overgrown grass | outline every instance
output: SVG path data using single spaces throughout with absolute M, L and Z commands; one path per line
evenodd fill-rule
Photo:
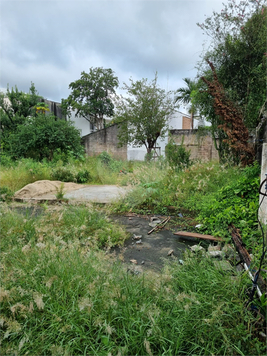
M 128 162 L 115 160 L 107 154 L 103 157 L 109 157 L 108 161 L 103 160 L 102 156 L 100 155 L 96 157 L 87 157 L 79 160 L 71 157 L 67 160 L 61 160 L 60 157 L 56 157 L 57 159 L 51 162 L 37 162 L 31 159 L 23 159 L 12 164 L 5 165 L 1 165 L 0 176 L 0 186 L 8 188 L 13 192 L 17 191 L 26 185 L 34 182 L 38 180 L 59 180 L 64 182 L 68 182 L 96 184 L 120 184 L 124 185 L 128 183 L 128 175 L 126 178 L 126 173 L 132 172 L 132 163 Z
M 190 355 L 262 355 L 265 351 L 265 344 L 259 340 L 256 332 L 257 320 L 244 306 L 245 292 L 249 280 L 246 275 L 239 274 L 233 271 L 229 274 L 218 268 L 212 259 L 198 255 L 185 254 L 184 264 L 180 265 L 175 261 L 166 265 L 161 274 L 151 272 L 141 275 L 131 275 L 123 265 L 106 252 L 106 248 L 123 242 L 126 236 L 123 229 L 109 221 L 107 217 L 88 206 L 68 207 L 44 207 L 41 216 L 23 215 L 10 210 L 6 205 L 2 205 L 1 220 L 2 233 L 1 246 L 2 258 L 0 299 L 2 304 L 0 320 L 1 324 L 1 355 L 8 355 Z

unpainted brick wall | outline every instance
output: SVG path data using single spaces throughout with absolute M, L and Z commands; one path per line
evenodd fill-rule
M 82 138 L 83 143 L 85 147 L 85 151 L 87 155 L 92 156 L 97 155 L 105 151 L 112 155 L 115 159 L 127 160 L 127 147 L 126 145 L 122 147 L 118 147 L 119 142 L 118 139 L 118 127 L 116 124 L 104 129 L 103 129 L 87 135 Z
M 174 141 L 177 145 L 181 145 L 182 141 L 186 149 L 190 151 L 190 159 L 200 159 L 203 161 L 219 160 L 218 152 L 215 147 L 211 136 L 207 135 L 199 137 L 197 135 L 197 130 L 170 130 L 170 134 Z
M 182 119 L 182 129 L 191 129 L 192 127 L 192 122 L 191 118 L 190 118 L 183 116 Z

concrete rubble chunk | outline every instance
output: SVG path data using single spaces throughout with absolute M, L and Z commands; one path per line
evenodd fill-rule
M 150 221 L 149 226 L 154 227 L 155 227 L 162 222 L 161 221 L 159 218 L 155 217 L 151 217 L 151 223 Z
M 208 250 L 208 252 L 216 251 L 220 251 L 221 249 L 220 245 L 212 246 L 214 245 L 209 245 Z
M 190 246 L 190 249 L 194 252 L 201 252 L 199 251 L 204 252 L 205 252 L 205 250 L 202 246 L 198 245 L 192 245 L 194 246 Z
M 211 257 L 217 258 L 221 258 L 223 254 L 222 251 L 215 250 L 213 251 L 208 251 L 208 255 Z

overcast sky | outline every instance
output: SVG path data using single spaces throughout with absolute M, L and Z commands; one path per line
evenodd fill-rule
M 0 36 L 1 51 L 0 88 L 10 87 L 17 85 L 18 89 L 28 92 L 31 82 L 33 82 L 39 94 L 48 99 L 61 102 L 61 98 L 66 98 L 70 92 L 68 88 L 71 81 L 79 79 L 82 71 L 88 72 L 90 67 L 112 68 L 120 82 L 120 87 L 131 77 L 135 80 L 143 78 L 153 79 L 157 70 L 160 86 L 165 89 L 174 90 L 184 86 L 183 77 L 195 78 L 196 74 L 195 66 L 200 57 L 205 37 L 196 22 L 204 22 L 205 16 L 210 16 L 213 10 L 221 12 L 223 0 L 70 0 L 7 0 L 0 0 L 1 9 L 0 16 L 1 31 Z

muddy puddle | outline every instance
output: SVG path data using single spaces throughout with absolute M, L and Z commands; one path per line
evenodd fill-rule
M 153 270 L 157 272 L 160 272 L 164 265 L 165 260 L 183 260 L 183 252 L 189 247 L 199 243 L 196 239 L 180 237 L 173 233 L 181 229 L 177 228 L 174 228 L 171 222 L 173 219 L 162 229 L 148 234 L 154 227 L 150 225 L 152 218 L 151 216 L 142 216 L 133 214 L 129 214 L 126 216 L 111 216 L 110 218 L 123 226 L 130 236 L 125 242 L 123 247 L 111 249 L 111 253 L 115 254 L 121 260 L 131 269 L 135 271 L 140 272 L 147 270 Z M 13 206 L 12 209 L 18 213 L 22 214 L 26 217 L 36 217 L 43 214 L 44 210 L 41 206 L 36 205 L 32 206 L 22 206 Z M 163 221 L 165 217 L 163 216 L 156 216 L 159 220 Z M 138 236 L 141 238 L 133 238 Z
M 160 272 L 164 264 L 164 260 L 173 259 L 182 260 L 184 250 L 197 243 L 195 239 L 191 238 L 185 239 L 173 234 L 176 230 L 168 228 L 168 223 L 164 229 L 148 234 L 148 232 L 154 227 L 149 225 L 151 221 L 151 217 L 130 216 L 121 216 L 119 217 L 114 217 L 113 219 L 123 225 L 130 236 L 125 242 L 124 246 L 120 248 L 114 248 L 113 251 L 115 254 L 123 256 L 124 263 L 134 267 L 136 271 L 140 271 L 150 269 Z M 162 221 L 165 217 L 158 217 Z M 134 238 L 138 236 L 142 238 Z

